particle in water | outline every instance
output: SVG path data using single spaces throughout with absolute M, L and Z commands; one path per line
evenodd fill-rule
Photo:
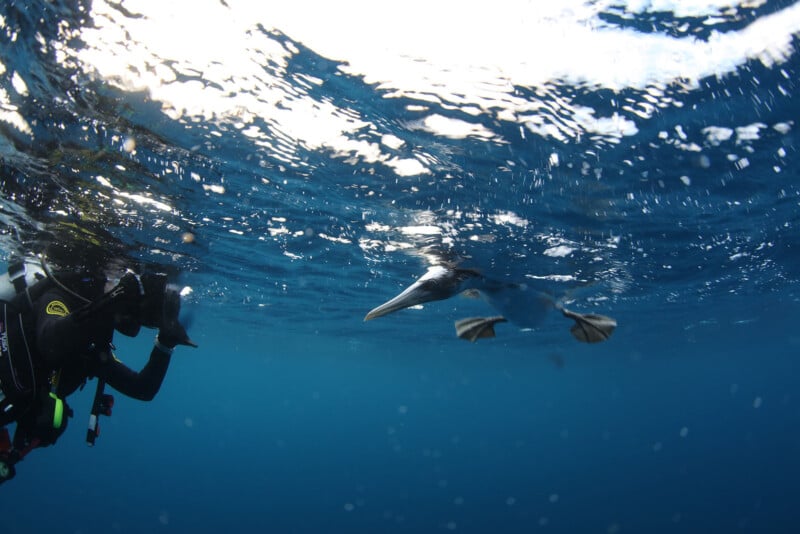
M 559 495 L 554 493 L 549 496 L 549 502 L 552 503 L 557 503 L 559 500 Z
M 690 186 L 691 184 L 691 179 L 687 176 L 683 175 L 685 176 L 681 176 L 680 179 L 683 184 L 687 186 Z
M 753 408 L 757 409 L 761 407 L 763 402 L 762 398 L 759 396 L 760 397 L 756 397 L 753 402 Z
M 686 438 L 688 435 L 689 431 L 687 427 L 682 427 L 679 434 L 681 438 Z
M 183 243 L 187 244 L 191 244 L 194 243 L 195 239 L 195 235 L 191 232 L 184 232 L 182 235 L 182 239 Z
M 355 505 L 349 502 L 344 504 L 344 510 L 347 512 L 351 512 L 355 509 Z
M 135 152 L 136 147 L 136 143 L 135 139 L 131 137 L 127 137 L 122 144 L 122 148 L 126 153 L 131 154 Z
M 782 122 L 780 123 L 776 123 L 773 127 L 776 131 L 782 134 L 788 134 L 791 129 L 791 125 L 787 123 Z

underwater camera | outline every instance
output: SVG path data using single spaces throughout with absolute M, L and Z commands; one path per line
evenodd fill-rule
M 151 328 L 158 328 L 162 326 L 166 318 L 177 317 L 180 310 L 180 295 L 176 288 L 167 285 L 166 275 L 145 273 L 140 277 L 144 291 L 139 317 L 142 325 Z

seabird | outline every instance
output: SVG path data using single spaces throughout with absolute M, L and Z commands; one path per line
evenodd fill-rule
M 429 268 L 427 272 L 415 282 L 395 297 L 373 309 L 365 317 L 365 321 L 380 317 L 396 311 L 427 302 L 447 299 L 468 290 L 479 289 L 481 276 L 477 271 L 466 269 L 451 268 L 440 265 L 436 265 Z
M 473 342 L 482 337 L 494 337 L 494 324 L 507 321 L 522 328 L 533 328 L 542 322 L 548 310 L 555 308 L 562 312 L 564 316 L 574 320 L 575 324 L 571 329 L 573 336 L 581 342 L 594 343 L 608 339 L 617 324 L 613 318 L 596 314 L 581 314 L 565 309 L 549 295 L 524 284 L 502 282 L 490 279 L 475 270 L 436 265 L 429 268 L 425 274 L 398 295 L 367 313 L 365 321 L 386 315 L 415 305 L 438 300 L 443 300 L 465 292 L 469 294 L 475 293 L 503 315 L 497 317 L 464 319 L 456 322 L 456 330 L 459 337 Z

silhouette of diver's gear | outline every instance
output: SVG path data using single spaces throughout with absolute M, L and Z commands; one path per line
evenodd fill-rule
M 109 291 L 80 309 L 74 312 L 76 318 L 80 321 L 93 317 L 99 313 L 111 311 L 117 316 L 127 318 L 126 322 L 137 326 L 132 334 L 126 331 L 120 333 L 136 336 L 139 326 L 157 327 L 164 301 L 164 295 L 166 288 L 166 276 L 161 274 L 144 274 L 140 276 L 129 271 L 121 277 L 118 283 Z
M 64 400 L 60 398 L 53 392 L 42 391 L 34 402 L 33 406 L 18 420 L 13 443 L 9 439 L 8 429 L 4 427 L 0 429 L 0 484 L 11 479 L 16 475 L 15 464 L 22 460 L 29 452 L 35 448 L 54 444 L 67 428 L 68 419 L 74 414 Z
M 99 415 L 111 416 L 114 400 L 112 395 L 104 393 L 105 380 L 98 378 L 97 386 L 93 402 L 88 425 L 86 441 L 89 446 L 94 446 L 96 439 L 99 435 Z
M 140 276 L 128 272 L 121 278 L 119 283 L 108 294 L 107 303 L 98 303 L 100 309 L 109 304 L 114 304 L 118 314 L 141 326 L 160 329 L 157 339 L 165 348 L 173 349 L 177 344 L 197 347 L 189 338 L 178 317 L 180 312 L 180 294 L 176 289 L 167 285 L 166 275 L 160 274 L 146 273 Z M 124 334 L 129 335 L 117 325 L 117 330 Z M 139 332 L 137 327 L 133 335 Z
M 10 440 L 8 431 L 5 427 L 0 430 L 0 484 L 15 477 L 16 473 L 14 466 L 18 460 L 16 452 L 12 449 L 12 445 Z
M 166 275 L 147 273 L 140 276 L 127 272 L 109 292 L 103 293 L 106 277 L 92 273 L 59 273 L 55 277 L 42 257 L 41 267 L 30 261 L 14 265 L 8 274 L 0 275 L 0 483 L 14 477 L 16 464 L 35 448 L 53 444 L 64 431 L 72 413 L 63 398 L 85 384 L 87 378 L 97 377 L 98 381 L 86 440 L 91 446 L 99 434 L 98 417 L 111 414 L 113 396 L 103 393 L 106 382 L 125 395 L 142 400 L 150 400 L 157 392 L 166 373 L 173 347 L 178 344 L 194 346 L 179 321 L 180 293 L 167 285 Z M 113 356 L 111 341 L 114 329 L 128 335 L 135 335 L 142 325 L 160 329 L 147 365 L 138 373 L 128 368 Z M 18 423 L 12 442 L 5 425 L 13 421 Z

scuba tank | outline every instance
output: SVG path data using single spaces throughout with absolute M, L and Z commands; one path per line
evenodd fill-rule
M 22 310 L 27 306 L 32 306 L 37 297 L 52 283 L 62 285 L 51 274 L 43 256 L 40 262 L 32 258 L 10 261 L 7 272 L 0 275 L 0 367 L 0 484 L 15 477 L 15 464 L 21 460 L 34 448 L 53 444 L 65 430 L 72 411 L 64 400 L 57 396 L 52 385 L 48 387 L 37 375 L 40 371 L 34 364 L 26 341 L 23 346 L 19 342 L 14 350 L 14 359 L 10 350 L 14 345 L 10 340 L 8 318 L 17 316 L 21 325 L 23 321 Z M 5 426 L 12 421 L 17 422 L 13 440 L 9 440 L 9 432 Z
M 8 271 L 0 276 L 0 301 L 10 302 L 18 294 L 47 277 L 44 267 L 39 262 L 31 258 L 27 258 L 23 260 L 14 260 L 9 262 Z
M 7 272 L 0 275 L 0 425 L 4 426 L 22 415 L 35 400 L 41 384 L 37 383 L 37 369 L 24 333 L 31 319 L 25 319 L 21 312 L 32 304 L 32 292 L 37 293 L 47 278 L 46 267 L 30 257 L 26 259 L 12 259 L 9 263 Z

